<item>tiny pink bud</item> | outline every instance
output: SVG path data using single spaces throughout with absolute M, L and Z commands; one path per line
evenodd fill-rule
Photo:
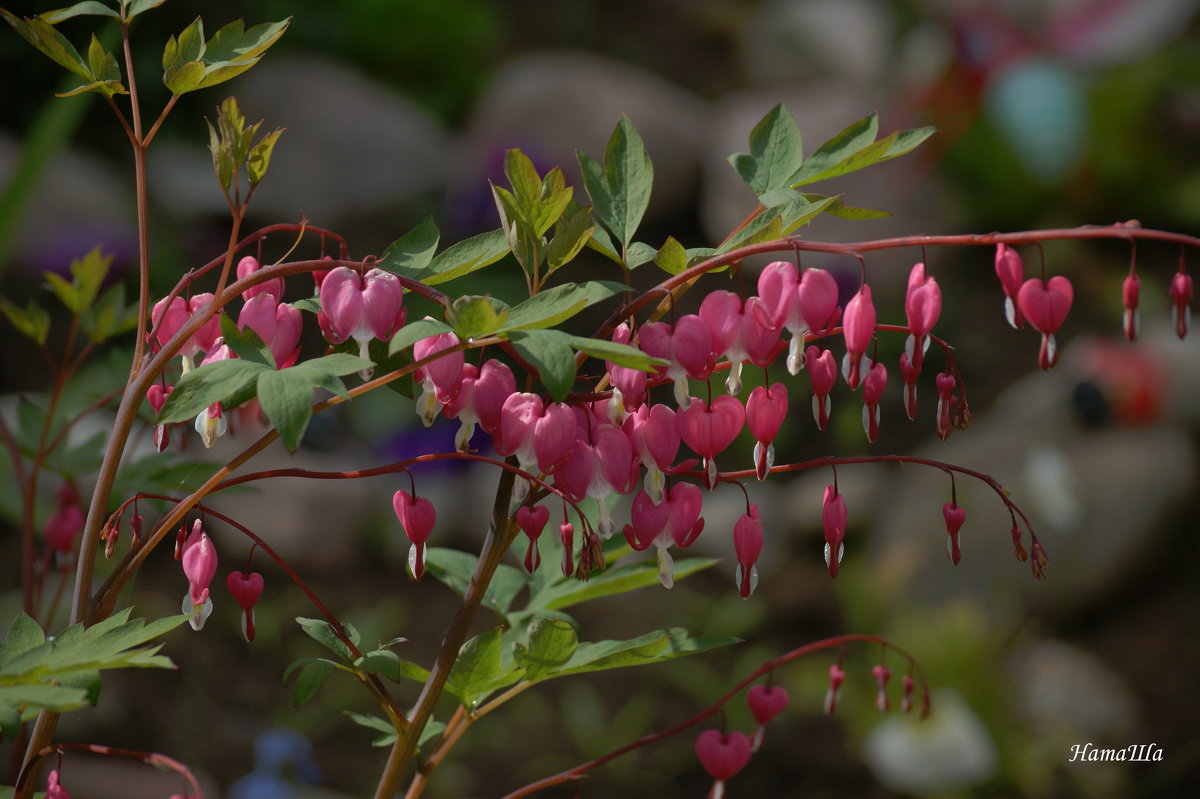
M 907 713 L 911 711 L 912 705 L 912 698 L 915 687 L 915 681 L 910 675 L 905 674 L 902 679 L 902 697 L 901 708 L 902 712 Z
M 943 506 L 943 513 L 948 533 L 947 546 L 947 553 L 952 563 L 957 566 L 961 556 L 959 542 L 959 531 L 965 520 L 965 509 L 950 502 L 946 502 Z
M 837 371 L 836 362 L 831 351 L 821 349 L 811 344 L 806 350 L 806 357 L 813 388 L 813 414 L 820 430 L 825 430 L 830 416 L 830 394 L 836 381 Z
M 889 701 L 886 689 L 889 680 L 891 676 L 891 671 L 882 664 L 878 664 L 872 668 L 872 674 L 876 681 L 877 687 L 876 705 L 878 710 L 882 713 L 886 712 L 889 708 Z
M 830 665 L 829 672 L 829 680 L 824 702 L 824 713 L 831 716 L 835 711 L 840 695 L 841 686 L 845 678 L 845 673 L 839 664 L 835 663 Z
M 844 498 L 833 485 L 827 485 L 824 492 L 822 514 L 825 542 L 824 556 L 830 576 L 836 578 L 840 563 L 844 555 L 843 542 L 848 519 Z
M 879 406 L 887 381 L 887 370 L 882 362 L 875 362 L 869 370 L 863 382 L 863 392 L 864 404 L 862 418 L 865 433 L 869 442 L 874 443 L 878 437 L 880 420 L 880 411 Z
M 71 799 L 70 794 L 59 784 L 59 774 L 57 770 L 52 770 L 49 774 L 47 780 L 47 789 L 45 793 L 45 799 Z
M 757 505 L 751 502 L 747 514 L 742 515 L 734 526 L 733 539 L 738 562 L 735 575 L 735 580 L 742 598 L 749 598 L 758 583 L 758 576 L 755 564 L 760 555 L 763 542 L 762 524 Z
M 567 521 L 563 521 L 559 526 L 560 532 L 560 537 L 563 553 L 561 569 L 565 577 L 570 577 L 574 571 L 573 549 L 574 543 L 574 529 L 573 524 Z
M 1137 337 L 1140 327 L 1139 310 L 1140 280 L 1136 273 L 1132 273 L 1124 279 L 1122 287 L 1123 311 L 1123 327 L 1128 341 L 1133 342 Z
M 1190 326 L 1191 310 L 1190 306 L 1193 299 L 1193 278 L 1181 269 L 1172 278 L 1168 292 L 1171 303 L 1171 314 L 1172 324 L 1179 338 L 1184 339 Z

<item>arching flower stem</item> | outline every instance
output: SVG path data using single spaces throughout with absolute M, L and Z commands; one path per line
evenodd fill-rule
M 732 687 L 710 706 L 689 718 L 665 730 L 645 735 L 600 757 L 538 781 L 505 795 L 502 799 L 518 799 L 554 786 L 581 779 L 590 771 L 626 753 L 673 736 L 705 720 L 723 712 L 724 705 L 765 674 L 804 656 L 829 649 L 842 648 L 851 643 L 862 642 L 878 644 L 893 651 L 906 660 L 917 673 L 922 684 L 928 685 L 923 670 L 912 655 L 883 638 L 865 634 L 848 634 L 813 642 L 795 649 L 777 658 L 764 662 Z

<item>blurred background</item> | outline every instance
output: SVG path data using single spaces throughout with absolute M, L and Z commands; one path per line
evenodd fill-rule
M 668 625 L 747 641 L 711 655 L 532 690 L 477 725 L 433 778 L 430 796 L 496 796 L 697 712 L 761 662 L 817 638 L 854 631 L 884 635 L 918 656 L 933 685 L 933 716 L 923 723 L 874 710 L 873 650 L 848 649 L 842 701 L 834 718 L 820 715 L 830 654 L 799 663 L 777 675 L 794 697 L 749 768 L 728 786 L 733 796 L 1174 797 L 1200 795 L 1196 541 L 1200 348 L 1169 330 L 1166 285 L 1180 258 L 1177 248 L 1139 245 L 1143 334 L 1136 346 L 1122 341 L 1120 285 L 1131 256 L 1125 244 L 1059 242 L 1022 250 L 1027 269 L 1069 275 L 1077 289 L 1060 365 L 1048 375 L 1036 370 L 1037 334 L 1007 328 L 989 248 L 872 254 L 866 264 L 882 322 L 900 322 L 907 269 L 923 256 L 947 299 L 937 332 L 955 346 L 976 423 L 944 444 L 934 440 L 932 383 L 923 384 L 918 422 L 905 420 L 897 378 L 886 392 L 881 440 L 868 449 L 860 427 L 861 398 L 838 386 L 830 429 L 821 434 L 810 420 L 807 377 L 791 382 L 793 411 L 776 443 L 780 462 L 834 454 L 910 452 L 994 474 L 1029 513 L 1050 555 L 1049 581 L 1037 584 L 1013 557 L 1007 515 L 984 487 L 957 480 L 958 503 L 968 511 L 958 568 L 943 560 L 945 475 L 912 467 L 868 466 L 838 470 L 851 521 L 841 576 L 831 582 L 821 558 L 820 494 L 830 474 L 806 475 L 748 487 L 767 524 L 759 590 L 747 603 L 736 595 L 729 535 L 743 501 L 731 488 L 706 499 L 707 528 L 694 549 L 726 560 L 667 591 L 656 587 L 578 613 L 587 639 L 627 637 Z M 655 165 L 655 192 L 638 240 L 713 247 L 754 207 L 754 197 L 725 161 L 769 108 L 783 101 L 798 120 L 807 151 L 874 110 L 883 132 L 933 124 L 940 132 L 913 154 L 816 188 L 895 216 L 861 223 L 822 217 L 804 235 L 841 241 L 917 233 L 981 232 L 1124 221 L 1194 234 L 1200 229 L 1200 31 L 1195 0 L 696 0 L 692 2 L 349 0 L 336 3 L 172 1 L 141 19 L 133 33 L 144 108 L 161 108 L 160 45 L 202 12 L 209 32 L 242 15 L 248 24 L 294 16 L 290 29 L 257 68 L 218 89 L 185 96 L 149 153 L 155 290 L 222 252 L 229 220 L 211 172 L 204 121 L 226 94 L 236 94 L 248 120 L 286 128 L 246 228 L 301 218 L 346 236 L 354 258 L 376 253 L 432 213 L 447 243 L 497 226 L 487 180 L 501 181 L 503 150 L 520 146 L 543 171 L 560 164 L 577 186 L 576 148 L 597 158 L 622 112 L 637 125 Z M 281 672 L 295 658 L 320 654 L 290 619 L 313 613 L 280 573 L 255 561 L 268 579 L 253 646 L 242 642 L 232 601 L 222 591 L 204 632 L 174 631 L 165 645 L 180 671 L 107 676 L 99 708 L 72 715 L 60 737 L 163 752 L 197 767 L 215 797 L 355 796 L 371 791 L 387 753 L 337 710 L 370 711 L 366 694 L 336 676 L 308 707 L 292 711 Z M 127 276 L 137 259 L 130 156 L 107 106 L 94 98 L 53 99 L 66 85 L 59 70 L 6 28 L 0 37 L 0 282 L 16 302 L 45 295 L 41 276 L 100 244 Z M 403 657 L 429 663 L 456 599 L 432 578 L 415 585 L 404 577 L 405 542 L 387 501 L 397 481 L 382 478 L 315 486 L 280 481 L 269 494 L 222 497 L 220 507 L 271 541 L 329 604 L 373 641 L 407 635 Z M 296 461 L 328 470 L 369 467 L 430 447 L 452 447 L 453 422 L 422 429 L 397 395 L 376 391 L 345 412 L 318 416 Z M 699 796 L 708 789 L 688 735 L 641 750 L 597 771 L 578 796 Z M 421 489 L 439 507 L 438 545 L 477 548 L 496 475 L 462 467 L 422 474 Z M 63 771 L 73 797 L 165 796 L 178 782 L 78 756 Z M 0 618 L 20 605 L 16 494 L 8 463 L 0 487 Z M 167 553 L 157 553 L 128 598 L 144 616 L 173 613 L 187 584 Z M 5 413 L 49 379 L 28 340 L 0 347 Z M 1072 745 L 1156 745 L 1162 763 L 1068 763 Z M 453 287 L 517 300 L 523 283 L 512 264 Z M 84 394 L 98 394 L 122 382 L 124 352 L 88 371 Z M 620 279 L 613 265 L 586 252 L 570 279 Z M 214 523 L 225 571 L 241 564 L 246 545 Z M 846 259 L 806 257 L 805 264 L 858 276 Z M 264 259 L 279 258 L 293 242 L 282 235 L 263 244 Z M 904 342 L 880 337 L 879 357 L 894 365 Z M 60 26 L 78 45 L 94 17 Z M 37 14 L 57 4 L 10 2 L 14 14 Z M 748 728 L 749 713 L 731 705 L 730 728 Z M 639 285 L 657 283 L 652 264 L 634 274 Z M 750 464 L 748 439 L 727 460 Z M 265 465 L 293 462 L 285 453 L 265 454 Z M 297 280 L 288 300 L 312 293 Z

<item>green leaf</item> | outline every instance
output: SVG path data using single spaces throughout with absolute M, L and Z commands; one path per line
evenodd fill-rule
M 162 5 L 167 0 L 134 0 L 128 4 L 128 9 L 126 13 L 126 19 L 130 20 L 144 12 Z M 121 0 L 123 6 L 127 0 Z
M 49 331 L 50 323 L 50 315 L 33 301 L 29 301 L 23 310 L 4 297 L 0 296 L 0 309 L 9 320 L 12 325 L 22 334 L 33 339 L 39 344 L 44 344 Z
M 388 246 L 378 264 L 383 268 L 398 274 L 414 277 L 423 273 L 433 259 L 440 236 L 438 229 L 432 217 L 428 217 L 402 237 Z
M 849 206 L 839 200 L 824 210 L 824 213 L 840 218 L 857 221 L 889 217 L 894 215 L 890 212 L 879 210 Z M 803 194 L 804 198 L 811 202 L 816 202 L 826 199 L 826 195 L 814 194 Z
M 297 708 L 302 706 L 312 699 L 316 692 L 321 688 L 337 666 L 336 662 L 323 658 L 306 658 L 297 661 L 288 668 L 284 675 L 285 683 L 292 670 L 299 668 L 299 674 L 293 690 L 292 705 Z
M 659 583 L 658 567 L 652 558 L 635 563 L 610 567 L 600 574 L 594 574 L 587 582 L 564 578 L 546 587 L 529 599 L 528 605 L 529 609 L 563 609 L 579 603 L 606 596 L 627 592 Z M 718 559 L 704 558 L 689 558 L 675 561 L 674 574 L 677 580 L 719 563 Z
M 531 160 L 520 150 L 516 148 L 506 150 L 504 158 L 504 172 L 509 181 L 516 199 L 523 204 L 530 205 L 541 199 L 542 190 L 542 182 Z
M 811 159 L 802 166 L 793 177 L 791 186 L 795 187 L 843 175 L 907 153 L 914 149 L 937 130 L 931 127 L 924 127 L 918 129 L 895 132 L 886 137 L 851 152 L 832 164 L 823 162 L 812 163 Z
M 121 283 L 116 283 L 101 295 L 98 301 L 82 315 L 80 322 L 81 328 L 93 343 L 100 343 L 115 335 L 134 329 L 137 324 L 137 306 L 125 304 L 125 286 Z
M 394 354 L 410 347 L 418 341 L 427 337 L 453 331 L 450 326 L 440 321 L 429 318 L 425 318 L 408 324 L 395 333 L 388 347 L 389 354 Z
M 252 189 L 261 181 L 269 167 L 270 159 L 275 145 L 283 129 L 277 129 L 272 132 L 263 136 L 251 149 L 246 162 L 248 183 Z
M 853 123 L 821 145 L 804 163 L 801 169 L 786 182 L 789 186 L 809 175 L 815 175 L 829 169 L 874 142 L 878 133 L 878 115 L 873 113 L 862 119 Z
M 428 285 L 434 285 L 460 277 L 496 262 L 510 251 L 503 230 L 494 230 L 465 240 L 450 247 L 434 258 L 424 273 L 418 278 Z
M 615 364 L 645 371 L 652 371 L 658 366 L 666 366 L 668 362 L 662 359 L 651 357 L 636 347 L 606 340 L 590 338 L 570 336 L 570 346 L 576 350 L 600 359 L 611 361 Z
M 734 236 L 717 249 L 720 253 L 755 243 L 772 240 L 791 233 L 839 201 L 838 197 L 826 197 L 820 201 L 810 202 L 803 195 L 799 195 L 797 199 L 780 206 L 766 209 Z
M 503 665 L 501 657 L 501 628 L 495 627 L 469 640 L 460 648 L 459 655 L 448 677 L 446 688 L 459 698 L 465 706 L 472 707 L 493 692 L 516 682 L 520 677 L 520 669 L 513 664 Z
M 227 402 L 233 398 L 243 402 L 253 394 L 259 375 L 272 370 L 267 366 L 240 359 L 231 359 L 205 364 L 184 375 L 171 393 L 155 421 L 156 425 L 186 421 L 193 418 L 200 412 L 216 402 Z
M 4 651 L 6 656 L 13 656 L 22 654 L 44 643 L 46 638 L 43 631 L 36 621 L 22 610 L 19 610 L 4 640 Z
M 359 725 L 383 734 L 372 741 L 371 745 L 376 747 L 391 746 L 396 740 L 398 735 L 392 724 L 386 719 L 373 715 L 356 713 L 352 711 L 345 710 L 341 711 L 354 722 Z
M 786 188 L 803 162 L 802 141 L 801 134 L 793 116 L 783 105 L 779 103 L 752 129 L 749 137 L 750 153 L 738 153 L 731 156 L 728 160 L 745 182 L 759 195 L 775 189 Z
M 536 681 L 567 663 L 579 645 L 579 639 L 573 627 L 565 621 L 552 619 L 538 619 L 530 625 L 528 635 L 528 644 L 515 644 L 513 653 L 515 662 L 525 669 L 523 679 L 530 681 Z
M 223 63 L 247 61 L 261 55 L 279 39 L 290 25 L 291 17 L 280 21 L 258 24 L 246 30 L 241 19 L 229 23 L 217 31 L 207 43 L 204 53 L 206 64 L 213 65 Z M 206 82 L 206 86 L 214 84 Z
M 359 665 L 362 670 L 369 674 L 378 674 L 394 682 L 399 682 L 405 679 L 421 682 L 427 681 L 429 675 L 428 671 L 419 666 L 401 658 L 389 649 L 381 648 L 364 655 Z
M 555 231 L 548 248 L 546 261 L 549 272 L 553 272 L 574 259 L 598 228 L 590 223 L 591 207 L 576 208 L 576 210 L 555 223 Z
M 603 168 L 595 161 L 581 152 L 577 154 L 586 190 L 594 206 L 594 214 L 620 242 L 623 249 L 628 247 L 648 206 L 653 178 L 653 167 L 640 136 L 628 118 L 622 115 L 606 147 Z
M 74 46 L 46 20 L 40 17 L 21 19 L 4 9 L 0 9 L 0 15 L 28 42 L 45 55 L 74 74 L 89 82 L 94 80 L 90 70 Z
M 626 255 L 626 266 L 631 270 L 650 262 L 653 261 L 656 251 L 654 247 L 643 242 L 634 242 L 627 248 Z
M 332 624 L 326 620 L 320 619 L 297 617 L 296 620 L 300 625 L 305 633 L 334 653 L 347 663 L 353 662 L 354 656 L 351 650 L 338 634 Z M 348 623 L 343 622 L 342 626 L 346 636 L 356 647 L 360 640 L 356 630 Z
M 277 367 L 273 356 L 269 348 L 251 327 L 239 328 L 230 316 L 221 313 L 218 318 L 223 341 L 238 358 L 266 366 L 273 370 Z
M 590 281 L 582 283 L 568 282 L 538 293 L 512 308 L 508 316 L 508 323 L 503 327 L 504 331 L 549 328 L 555 326 L 590 306 L 629 289 L 626 285 L 609 281 Z
M 328 355 L 302 362 L 291 368 L 291 370 L 299 370 L 306 373 L 325 372 L 337 376 L 342 376 L 363 370 L 371 365 L 371 361 L 346 353 L 333 353 Z
M 437 579 L 459 594 L 464 596 L 476 568 L 478 560 L 476 556 L 449 548 L 431 547 L 426 550 L 426 569 Z M 525 572 L 506 564 L 500 563 L 481 601 L 482 605 L 502 616 L 507 614 L 516 596 L 529 582 Z
M 653 259 L 659 267 L 669 274 L 678 274 L 685 270 L 688 266 L 686 249 L 673 237 L 669 236 L 663 246 L 658 250 Z
M 575 383 L 576 363 L 568 334 L 555 330 L 524 330 L 510 332 L 509 339 L 518 355 L 538 372 L 539 379 L 555 401 L 562 401 Z
M 500 301 L 487 296 L 465 295 L 454 300 L 447 312 L 446 319 L 461 341 L 485 337 L 507 326 L 509 315 L 508 306 Z
M 260 372 L 257 384 L 257 395 L 263 410 L 279 434 L 286 448 L 292 453 L 297 450 L 312 416 L 313 394 L 312 384 L 303 372 L 296 372 L 293 368 L 280 371 L 268 370 Z
M 620 265 L 625 266 L 624 261 L 618 252 L 616 247 L 608 233 L 601 227 L 597 227 L 587 241 L 586 246 Z
M 78 16 L 106 16 L 117 20 L 121 17 L 115 10 L 96 0 L 85 0 L 72 6 L 44 13 L 40 15 L 43 19 L 52 24 L 57 24 L 65 20 Z
M 649 664 L 700 653 L 736 642 L 740 639 L 725 637 L 708 637 L 690 638 L 683 628 L 671 628 L 654 632 L 625 641 L 604 641 L 580 644 L 566 664 L 549 675 L 555 677 Z

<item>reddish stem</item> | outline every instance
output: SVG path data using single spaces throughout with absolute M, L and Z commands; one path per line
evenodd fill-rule
M 763 675 L 798 658 L 820 651 L 844 646 L 854 642 L 866 642 L 879 644 L 894 651 L 909 662 L 917 672 L 922 683 L 927 684 L 923 671 L 914 657 L 904 650 L 878 636 L 862 634 L 847 634 L 811 643 L 793 650 L 778 658 L 765 662 L 736 684 L 714 703 L 704 710 L 665 730 L 645 735 L 600 757 L 538 781 L 505 795 L 502 799 L 517 799 L 566 782 L 580 779 L 588 772 L 628 752 L 673 736 L 704 720 L 720 713 L 727 702 Z

